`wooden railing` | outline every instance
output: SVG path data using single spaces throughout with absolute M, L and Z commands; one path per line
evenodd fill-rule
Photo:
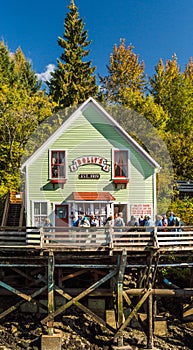
M 193 250 L 193 227 L 185 227 L 183 229 L 176 229 L 169 227 L 165 231 L 161 231 L 156 227 L 141 227 L 136 230 L 136 227 L 130 227 L 112 228 L 108 229 L 104 228 L 87 229 L 79 228 L 57 228 L 53 227 L 51 232 L 45 232 L 43 228 L 41 229 L 40 236 L 40 244 L 42 248 L 51 247 L 67 247 L 73 249 L 83 248 L 88 250 L 94 248 L 102 249 L 102 247 L 106 247 L 110 249 L 119 250 L 125 249 L 131 251 L 152 249 L 171 250 Z M 57 230 L 61 230 L 61 232 L 55 231 Z
M 4 210 L 2 219 L 1 226 L 2 226 L 6 225 L 8 213 L 9 207 L 10 197 L 10 193 L 8 193 L 6 197 L 6 198 L 4 206 Z
M 108 229 L 104 227 L 98 228 L 87 228 L 65 227 L 53 227 L 48 232 L 48 228 L 44 227 L 40 228 L 34 227 L 1 227 L 0 234 L 0 247 L 22 247 L 29 248 L 34 247 L 38 249 L 75 250 L 102 250 L 106 249 L 119 251 L 120 250 L 125 249 L 129 251 L 144 251 L 150 249 L 159 249 L 163 251 L 186 250 L 193 250 L 193 227 L 183 227 L 183 231 L 178 229 L 171 228 L 167 228 L 167 231 L 161 231 L 156 227 L 141 227 L 136 230 L 136 228 L 127 227 L 113 228 Z
M 155 234 L 157 237 L 158 246 L 160 249 L 173 250 L 193 250 L 193 227 L 191 226 L 185 226 L 182 228 L 177 228 L 179 227 L 173 228 L 167 228 L 166 231 L 157 230 L 157 228 L 155 228 Z
M 15 247 L 15 248 L 29 245 L 36 246 L 40 246 L 40 229 L 36 227 L 30 227 L 16 226 L 18 227 L 10 226 L 1 226 L 0 231 L 0 247 Z

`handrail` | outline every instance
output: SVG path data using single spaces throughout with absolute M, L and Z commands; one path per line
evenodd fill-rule
M 19 245 L 27 247 L 35 246 L 41 249 L 58 249 L 77 250 L 81 249 L 88 250 L 106 250 L 113 251 L 125 249 L 129 251 L 144 251 L 148 249 L 161 249 L 162 251 L 183 250 L 193 250 L 193 227 L 184 227 L 183 231 L 179 228 L 168 228 L 161 231 L 160 228 L 154 227 L 140 227 L 136 228 L 126 227 L 113 227 L 109 228 L 101 227 L 97 228 L 57 227 L 40 227 L 42 228 L 25 226 L 13 227 L 2 226 L 0 232 L 0 246 L 13 247 L 17 247 Z
M 1 227 L 6 225 L 8 213 L 9 208 L 10 194 L 9 192 L 8 192 L 6 197 L 4 209 L 2 220 Z
M 20 228 L 22 226 L 24 217 L 24 205 L 22 204 L 20 211 L 19 224 Z

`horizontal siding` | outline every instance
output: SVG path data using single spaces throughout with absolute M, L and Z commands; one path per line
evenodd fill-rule
M 29 176 L 28 181 L 29 195 L 29 199 L 42 200 L 48 200 L 51 202 L 61 203 L 67 199 L 73 191 L 110 191 L 115 197 L 117 202 L 140 203 L 153 203 L 152 183 L 153 179 L 153 169 L 141 155 L 137 153 L 125 139 L 124 140 L 114 127 L 106 123 L 100 114 L 98 114 L 94 108 L 89 108 L 80 115 L 72 125 L 59 137 L 53 143 L 50 148 L 63 149 L 67 149 L 68 165 L 68 179 L 63 188 L 55 188 L 49 183 L 48 174 L 48 150 L 42 153 L 29 167 Z M 111 167 L 109 173 L 102 171 L 101 167 L 96 165 L 88 165 L 80 167 L 76 172 L 72 173 L 69 167 L 75 158 L 90 155 L 96 155 L 104 157 L 111 166 L 111 157 L 112 148 L 126 148 L 130 149 L 130 179 L 127 189 L 116 190 L 111 180 Z M 100 174 L 100 180 L 79 180 L 77 176 L 81 173 L 95 173 Z

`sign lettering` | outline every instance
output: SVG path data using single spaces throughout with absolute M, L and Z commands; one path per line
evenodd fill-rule
M 79 174 L 78 177 L 80 179 L 97 179 L 97 181 L 100 177 L 100 174 L 91 174 L 81 173 L 83 174 Z
M 98 156 L 82 156 L 84 157 L 80 157 L 73 160 L 71 166 L 70 164 L 70 168 L 71 172 L 75 172 L 80 166 L 92 164 L 101 166 L 102 170 L 106 172 L 109 172 L 110 168 L 110 165 L 107 164 L 107 160 L 105 158 Z

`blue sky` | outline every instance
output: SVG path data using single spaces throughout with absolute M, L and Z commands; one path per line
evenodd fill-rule
M 154 68 L 161 57 L 165 61 L 170 59 L 175 52 L 182 71 L 185 67 L 193 53 L 193 0 L 79 0 L 75 0 L 80 16 L 84 20 L 85 28 L 88 32 L 89 38 L 92 42 L 90 46 L 90 53 L 89 57 L 96 68 L 95 73 L 103 76 L 107 73 L 106 66 L 109 62 L 109 58 L 115 44 L 119 45 L 121 38 L 125 38 L 126 46 L 131 43 L 134 47 L 134 52 L 139 55 L 139 60 L 145 62 L 145 71 L 147 75 L 151 75 L 155 72 Z M 57 43 L 58 36 L 62 36 L 64 32 L 64 20 L 68 11 L 68 7 L 70 0 L 42 0 L 30 2 L 22 0 L 15 1 L 11 0 L 1 2 L 0 21 L 0 37 L 8 46 L 10 51 L 15 51 L 17 47 L 21 47 L 27 59 L 29 59 L 35 72 L 41 74 L 52 68 L 56 63 L 62 52 Z

